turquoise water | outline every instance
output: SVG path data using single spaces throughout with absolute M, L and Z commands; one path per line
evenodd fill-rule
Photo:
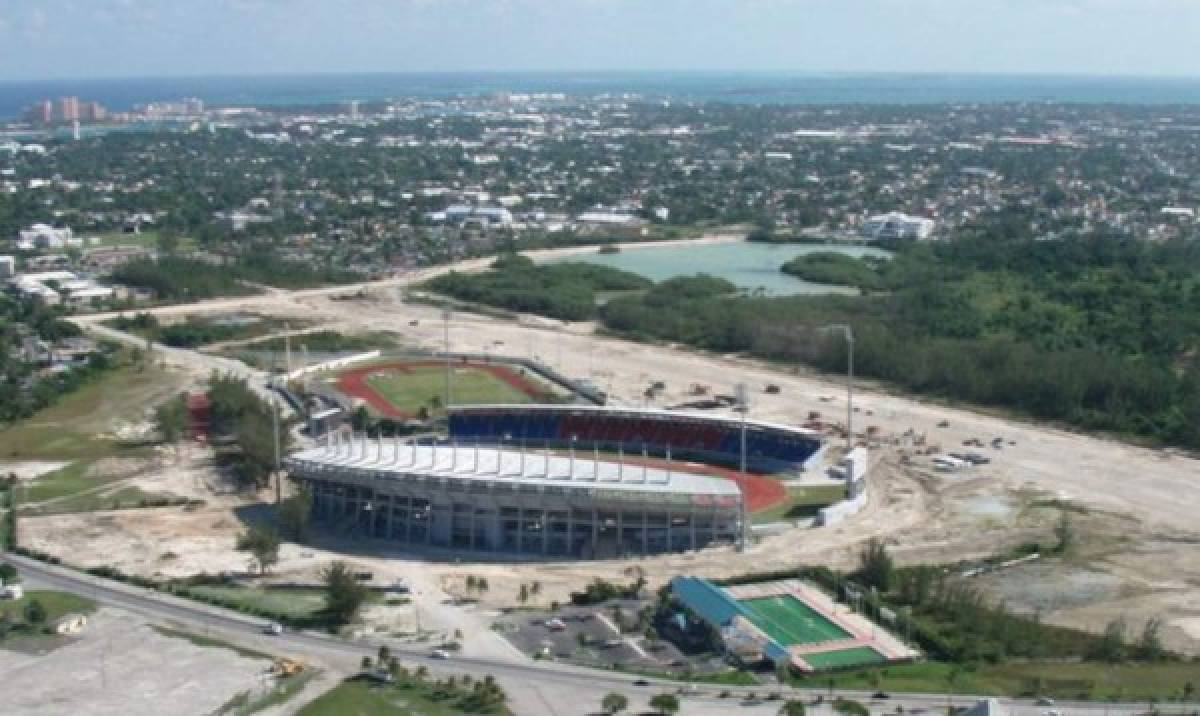
M 639 274 L 656 281 L 704 273 L 723 278 L 748 291 L 760 290 L 769 295 L 787 295 L 833 293 L 857 293 L 856 289 L 807 282 L 781 272 L 779 267 L 796 256 L 819 251 L 833 251 L 857 257 L 867 255 L 885 257 L 891 255 L 885 251 L 866 247 L 738 242 L 724 244 L 667 246 L 626 249 L 616 254 L 591 253 L 551 260 L 550 262 L 579 261 L 609 266 Z

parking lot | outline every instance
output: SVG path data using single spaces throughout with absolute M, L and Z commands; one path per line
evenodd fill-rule
M 495 625 L 520 651 L 534 658 L 552 659 L 586 665 L 640 672 L 681 676 L 689 672 L 699 674 L 723 671 L 728 667 L 713 654 L 687 655 L 665 639 L 646 639 L 645 628 L 633 630 L 638 612 L 647 606 L 647 602 L 625 600 L 584 607 L 567 606 L 555 611 L 513 611 L 499 618 Z M 617 627 L 616 609 L 621 611 L 620 619 L 626 630 L 623 634 Z

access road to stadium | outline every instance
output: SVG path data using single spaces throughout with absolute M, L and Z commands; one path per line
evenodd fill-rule
M 572 716 L 595 711 L 604 695 L 615 690 L 629 696 L 635 707 L 644 707 L 649 697 L 664 690 L 674 691 L 685 685 L 675 682 L 514 657 L 505 659 L 456 656 L 447 661 L 433 658 L 428 649 L 392 640 L 346 640 L 318 633 L 289 631 L 274 637 L 262 635 L 263 621 L 215 607 L 53 566 L 7 553 L 2 558 L 18 568 L 27 586 L 72 592 L 106 605 L 165 623 L 180 625 L 193 633 L 216 637 L 240 645 L 301 660 L 339 674 L 354 674 L 363 656 L 373 656 L 384 643 L 404 662 L 427 666 L 436 675 L 468 673 L 476 677 L 493 674 L 507 690 L 515 713 L 532 716 Z M 767 687 L 711 686 L 684 687 L 682 714 L 705 716 L 709 714 L 726 716 L 733 707 L 746 714 L 777 714 L 778 702 L 766 701 L 757 705 L 741 706 L 736 698 L 719 699 L 718 691 L 727 691 L 736 697 L 778 691 L 786 698 L 830 697 L 829 689 L 774 689 Z M 870 691 L 836 691 L 832 694 L 871 703 L 872 713 L 931 711 L 972 705 L 980 697 L 933 694 L 896 694 L 885 701 L 872 701 Z M 1060 702 L 1055 708 L 1061 715 L 1138 714 L 1154 711 L 1154 704 L 1138 703 Z M 1033 716 L 1045 713 L 1045 708 L 1028 700 L 1002 699 L 1001 703 L 1012 716 Z

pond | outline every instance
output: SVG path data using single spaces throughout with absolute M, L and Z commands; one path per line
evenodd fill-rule
M 620 253 L 604 254 L 597 252 L 552 259 L 547 262 L 585 262 L 613 267 L 641 275 L 656 281 L 704 273 L 727 279 L 745 291 L 760 291 L 768 295 L 784 295 L 838 293 L 856 294 L 858 289 L 808 282 L 781 272 L 781 266 L 796 256 L 821 251 L 836 252 L 856 257 L 865 256 L 890 257 L 890 252 L 869 247 L 814 244 L 769 244 L 744 241 L 703 245 L 687 244 L 624 249 Z

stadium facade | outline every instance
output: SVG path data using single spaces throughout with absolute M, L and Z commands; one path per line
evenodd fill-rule
M 390 540 L 400 544 L 532 555 L 597 558 L 691 550 L 741 541 L 744 527 L 743 499 L 736 482 L 677 469 L 672 462 L 653 467 L 599 453 L 599 446 L 585 452 L 572 449 L 565 453 L 493 444 L 419 444 L 391 439 L 331 435 L 324 446 L 295 453 L 286 460 L 287 469 L 313 494 L 313 517 L 319 523 L 350 535 Z

